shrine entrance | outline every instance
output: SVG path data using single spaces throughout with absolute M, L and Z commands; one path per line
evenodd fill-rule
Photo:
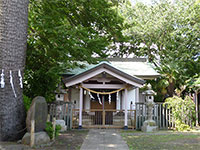
M 65 86 L 70 88 L 74 90 L 73 94 L 77 94 L 75 92 L 78 88 L 79 96 L 78 108 L 73 110 L 73 122 L 74 127 L 78 127 L 79 129 L 84 128 L 92 128 L 90 127 L 99 128 L 114 128 L 114 127 L 127 129 L 129 127 L 133 128 L 134 122 L 135 110 L 128 110 L 130 103 L 130 97 L 128 97 L 128 91 L 134 91 L 135 95 L 134 97 L 139 101 L 139 88 L 142 87 L 145 82 L 143 80 L 127 74 L 105 62 L 103 62 L 95 67 L 77 75 L 70 77 L 65 80 Z M 77 101 L 73 100 L 75 102 Z
M 90 102 L 91 110 L 94 110 L 95 111 L 94 124 L 97 125 L 113 125 L 113 112 L 117 111 L 116 110 L 116 93 L 110 95 L 110 100 L 111 100 L 109 103 L 109 95 L 103 95 L 99 96 L 102 100 L 102 105 L 99 103 L 97 94 L 93 94 L 93 96 L 95 99 Z

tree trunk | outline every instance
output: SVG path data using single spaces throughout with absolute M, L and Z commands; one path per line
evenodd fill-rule
M 169 80 L 169 86 L 167 87 L 168 95 L 171 97 L 175 96 L 174 95 L 175 84 L 172 80 L 171 83 Z
M 20 78 L 18 74 L 19 69 L 23 77 L 23 70 L 24 70 L 27 42 L 27 37 L 28 15 L 28 0 L 1 0 L 0 3 L 0 75 L 2 74 L 2 68 L 4 71 L 4 76 L 5 86 L 4 88 L 0 87 L 0 141 L 8 141 L 20 139 L 23 135 L 25 131 L 23 130 L 25 127 L 25 111 L 23 103 L 23 91 L 20 85 Z M 2 84 L 2 77 L 0 76 L 0 81 Z M 12 78 L 10 76 L 12 72 Z M 11 85 L 13 81 L 13 86 Z

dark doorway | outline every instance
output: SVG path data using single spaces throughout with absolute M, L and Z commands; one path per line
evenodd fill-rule
M 95 125 L 102 125 L 103 123 L 103 111 L 105 111 L 105 125 L 112 125 L 113 123 L 113 112 L 115 112 L 111 110 L 116 110 L 116 93 L 112 94 L 111 95 L 111 103 L 109 103 L 109 95 L 102 95 L 100 94 L 99 96 L 101 100 L 102 106 L 99 102 L 97 94 L 92 93 L 92 94 L 94 98 L 95 99 L 91 100 L 90 106 L 92 107 L 90 108 L 95 110 L 95 114 L 94 121 Z M 114 90 L 106 90 L 106 92 L 112 91 Z M 97 91 L 101 91 L 99 90 L 94 90 Z

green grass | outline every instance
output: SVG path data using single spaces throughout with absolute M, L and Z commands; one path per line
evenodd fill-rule
M 129 147 L 130 150 L 200 150 L 200 134 L 198 133 L 179 133 L 173 132 L 163 131 L 152 133 L 144 133 L 140 131 L 131 131 L 123 132 L 122 130 L 121 134 L 123 138 L 127 143 Z

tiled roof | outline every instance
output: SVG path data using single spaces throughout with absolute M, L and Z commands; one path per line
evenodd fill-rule
M 77 75 L 91 69 L 96 67 L 100 65 L 102 63 L 107 63 L 113 67 L 120 70 L 121 71 L 129 75 L 139 77 L 144 79 L 149 78 L 155 78 L 159 76 L 160 76 L 160 74 L 156 72 L 153 65 L 150 63 L 145 61 L 145 60 L 143 57 L 140 61 L 140 59 L 130 59 L 124 58 L 126 59 L 121 59 L 121 61 L 120 62 L 120 58 L 116 59 L 111 59 L 107 61 L 100 62 L 99 64 L 88 64 L 84 62 L 80 62 L 80 64 L 84 64 L 85 66 L 84 68 L 80 68 L 78 67 L 74 69 L 69 70 L 64 73 L 65 74 Z

